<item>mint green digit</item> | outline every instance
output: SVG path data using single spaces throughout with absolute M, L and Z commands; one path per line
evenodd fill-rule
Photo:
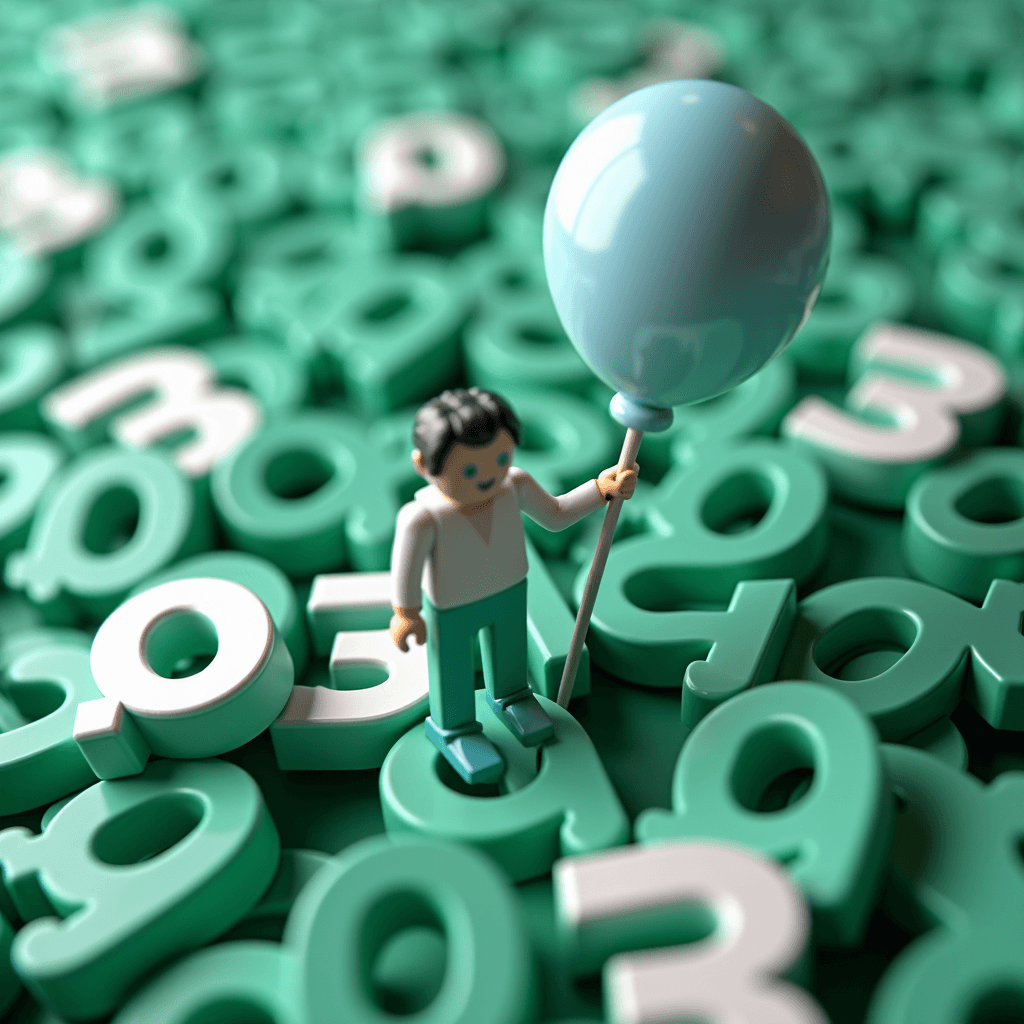
M 459 279 L 437 257 L 405 256 L 377 265 L 354 264 L 339 280 L 322 314 L 321 343 L 347 393 L 365 413 L 379 415 L 431 397 L 453 381 L 460 364 L 459 336 L 468 312 L 468 297 Z
M 84 273 L 94 283 L 111 287 L 115 290 L 169 290 L 218 280 L 231 253 L 232 239 L 228 223 L 213 211 L 192 209 L 180 199 L 175 202 L 140 202 L 132 204 L 86 251 Z
M 48 259 L 25 252 L 13 240 L 5 238 L 0 244 L 0 324 L 27 319 L 43 319 L 52 309 L 51 290 L 47 287 L 51 280 L 51 264 Z
M 821 942 L 854 947 L 860 942 L 879 893 L 891 837 L 891 800 L 883 772 L 876 731 L 863 713 L 847 698 L 824 687 L 805 683 L 776 683 L 739 694 L 704 718 L 689 736 L 678 759 L 673 780 L 673 811 L 643 811 L 634 828 L 638 842 L 650 843 L 672 839 L 717 839 L 753 848 L 780 862 L 806 895 L 814 913 Z
M 294 900 L 314 875 L 332 859 L 325 854 L 311 850 L 282 850 L 277 875 L 259 903 L 223 938 L 230 940 L 193 953 L 154 978 L 117 1013 L 114 1024 L 194 1024 L 198 1021 L 237 1021 L 251 1018 L 265 1024 L 304 1024 L 295 1011 L 295 958 L 277 943 Z
M 320 871 L 298 897 L 286 927 L 284 943 L 298 959 L 298 1007 L 306 1024 L 390 1024 L 396 1017 L 379 1006 L 370 991 L 368 967 L 391 937 L 411 926 L 431 926 L 443 931 L 447 945 L 446 968 L 440 990 L 430 1004 L 414 1016 L 418 1024 L 528 1024 L 535 1012 L 533 961 L 518 902 L 509 881 L 488 859 L 466 846 L 420 839 L 395 842 L 379 836 L 350 847 Z
M 276 875 L 259 901 L 221 940 L 265 940 L 280 941 L 287 918 L 297 897 L 309 882 L 331 859 L 329 855 L 320 851 L 308 849 L 282 849 Z
M 309 382 L 307 370 L 284 349 L 267 341 L 244 337 L 231 337 L 204 344 L 202 350 L 214 367 L 218 381 L 222 384 L 247 390 L 257 400 L 265 415 L 271 416 L 281 413 L 287 413 L 303 405 L 308 394 Z
M 0 338 L 0 346 L 4 353 L 3 363 L 0 367 L 0 426 L 4 429 L 37 429 L 43 425 L 38 406 L 39 398 L 64 377 L 66 362 L 63 339 L 59 331 L 50 324 L 33 323 L 4 331 Z
M 0 558 L 25 544 L 35 509 L 48 484 L 64 460 L 63 451 L 56 442 L 40 434 L 10 432 L 0 434 L 0 533 Z
M 271 422 L 216 467 L 212 475 L 212 495 L 215 509 L 233 545 L 273 561 L 290 575 L 300 577 L 339 569 L 347 563 L 362 571 L 387 568 L 397 500 L 389 484 L 378 475 L 374 449 L 361 426 L 349 417 L 327 410 L 309 410 Z
M 798 617 L 780 672 L 781 677 L 822 682 L 843 692 L 873 720 L 883 740 L 903 740 L 949 714 L 960 700 L 967 658 L 966 603 L 945 592 L 916 581 L 885 578 L 864 578 L 841 582 L 816 592 L 800 603 Z
M 516 882 L 546 874 L 557 857 L 598 851 L 623 844 L 628 838 L 628 820 L 599 757 L 583 727 L 566 711 L 543 696 L 537 697 L 555 725 L 554 740 L 542 747 L 537 768 L 537 749 L 522 747 L 487 707 L 482 690 L 477 692 L 476 713 L 487 737 L 500 751 L 507 765 L 501 793 L 488 799 L 458 786 L 454 773 L 445 772 L 439 755 L 420 726 L 413 727 L 393 746 L 380 771 L 380 795 L 386 829 L 392 836 L 415 835 L 472 845 L 488 853 Z
M 907 739 L 950 713 L 963 694 L 995 728 L 1024 730 L 1024 638 L 1019 629 L 1024 607 L 1024 585 L 1004 580 L 993 580 L 981 608 L 944 591 L 916 581 L 890 578 L 848 580 L 816 592 L 800 603 L 798 619 L 780 669 L 780 676 L 824 683 L 844 691 L 874 722 L 884 740 L 897 741 Z
M 53 1011 L 75 1021 L 110 1014 L 156 965 L 206 943 L 232 926 L 259 900 L 274 876 L 280 854 L 277 833 L 256 783 L 242 769 L 222 760 L 184 762 L 156 761 L 134 778 L 100 782 L 67 801 L 38 837 L 21 827 L 0 832 L 0 858 L 6 886 L 25 924 L 12 946 L 12 964 L 27 987 Z
M 209 552 L 187 558 L 149 577 L 137 586 L 129 596 L 171 580 L 205 577 L 223 579 L 237 583 L 255 593 L 267 608 L 277 631 L 287 646 L 293 662 L 295 678 L 300 678 L 306 666 L 308 655 L 308 637 L 295 590 L 290 580 L 277 566 L 263 558 L 244 552 L 224 550 Z
M 298 1014 L 294 1001 L 293 961 L 274 943 L 260 941 L 229 942 L 203 949 L 178 962 L 158 976 L 126 1003 L 113 1019 L 112 1024 L 239 1024 L 248 1021 L 260 1024 L 311 1024 Z
M 1024 619 L 1024 584 L 998 579 L 992 582 L 981 609 L 962 601 L 968 623 L 971 648 L 971 672 L 965 675 L 965 696 L 990 725 L 998 729 L 1024 731 L 1024 636 L 1020 627 Z
M 467 367 L 470 379 L 475 384 L 505 393 L 533 392 L 539 389 L 553 389 L 585 395 L 593 383 L 593 375 L 567 337 L 546 288 L 525 295 L 517 302 L 493 303 L 484 307 L 483 315 L 467 329 L 465 345 Z
M 0 1014 L 6 1013 L 22 990 L 22 985 L 11 963 L 10 953 L 15 932 L 8 920 L 0 913 Z
M 1024 943 L 1024 879 L 1020 864 L 1019 840 L 1024 831 L 1024 774 L 1017 771 L 1003 773 L 989 786 L 921 751 L 902 746 L 883 747 L 885 767 L 898 802 L 887 910 L 913 933 L 925 932 L 900 953 L 886 971 L 874 993 L 867 1016 L 868 1024 L 975 1024 L 982 1021 L 1012 1020 L 1019 1012 L 1024 985 L 1024 964 L 1019 953 Z
M 929 471 L 915 483 L 907 498 L 903 530 L 904 553 L 908 566 L 916 576 L 934 585 L 977 603 L 983 599 L 993 578 L 1024 580 L 1024 455 L 1018 448 L 994 448 L 975 452 L 955 465 Z
M 942 718 L 937 722 L 902 741 L 907 745 L 926 751 L 956 770 L 966 771 L 968 766 L 968 751 L 965 739 L 949 718 Z
M 591 658 L 607 671 L 626 680 L 654 686 L 684 686 L 682 716 L 690 727 L 712 707 L 738 690 L 773 677 L 794 609 L 794 582 L 771 577 L 792 577 L 799 583 L 809 578 L 821 563 L 827 547 L 827 485 L 819 466 L 787 444 L 766 438 L 732 440 L 698 447 L 690 460 L 661 482 L 646 511 L 643 532 L 613 545 L 595 607 L 589 638 Z M 577 599 L 586 574 L 577 577 Z
M 229 323 L 223 298 L 213 289 L 196 287 L 116 288 L 110 285 L 88 284 L 74 291 L 69 301 L 69 337 L 72 360 L 77 367 L 90 367 L 124 354 L 157 345 L 189 344 L 226 333 Z
M 21 720 L 5 723 L 0 736 L 0 814 L 11 814 L 50 803 L 95 782 L 96 778 L 73 738 L 74 721 L 79 703 L 103 696 L 91 676 L 88 646 L 66 642 L 45 642 L 14 659 L 6 668 L 0 689 Z
M 154 452 L 103 446 L 80 455 L 54 478 L 33 519 L 25 550 L 13 552 L 6 561 L 5 580 L 11 588 L 20 589 L 53 621 L 71 621 L 83 613 L 95 619 L 107 616 L 138 582 L 178 558 L 204 548 L 209 537 L 206 516 L 197 508 L 193 487 L 167 457 Z

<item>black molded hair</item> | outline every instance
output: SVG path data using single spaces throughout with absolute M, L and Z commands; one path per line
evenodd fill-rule
M 521 428 L 517 417 L 505 399 L 489 390 L 474 388 L 447 390 L 421 407 L 416 416 L 413 434 L 414 443 L 421 453 L 430 475 L 435 476 L 442 470 L 448 455 L 454 446 L 459 443 L 474 447 L 488 445 L 503 428 L 508 431 L 516 445 L 521 444 Z

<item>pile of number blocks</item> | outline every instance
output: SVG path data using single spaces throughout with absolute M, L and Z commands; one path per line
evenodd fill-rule
M 17 1024 L 112 1020 L 120 1024 L 521 1024 L 715 1022 L 990 1024 L 1024 1018 L 1024 451 L 1020 450 L 1024 367 L 1024 8 L 1006 0 L 185 0 L 114 9 L 101 0 L 0 2 L 0 689 L 0 1011 Z M 558 494 L 611 465 L 622 440 L 599 384 L 566 340 L 548 294 L 541 251 L 543 204 L 557 163 L 581 127 L 619 96 L 659 80 L 713 76 L 749 89 L 792 121 L 820 162 L 833 204 L 832 264 L 815 310 L 787 352 L 733 392 L 678 411 L 671 431 L 644 439 L 640 485 L 620 520 L 569 713 L 553 704 L 597 521 L 556 536 L 528 524 L 530 679 L 557 724 L 554 743 L 524 751 L 484 709 L 481 719 L 509 765 L 500 786 L 466 788 L 425 740 L 426 664 L 422 648 L 401 656 L 389 639 L 388 563 L 395 513 L 421 483 L 409 461 L 415 407 L 448 386 L 482 385 L 507 395 L 524 423 L 517 463 Z

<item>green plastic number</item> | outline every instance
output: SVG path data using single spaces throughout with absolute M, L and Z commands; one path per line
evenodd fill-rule
M 647 514 L 647 531 L 619 542 L 612 548 L 594 612 L 589 641 L 592 659 L 608 671 L 627 680 L 655 686 L 684 686 L 682 717 L 689 726 L 733 692 L 772 677 L 793 615 L 794 582 L 771 577 L 792 576 L 798 583 L 809 578 L 824 558 L 827 544 L 827 485 L 817 464 L 785 443 L 755 437 L 695 448 L 692 460 L 661 482 Z M 583 584 L 583 574 L 577 580 L 577 597 Z
M 63 378 L 65 370 L 66 357 L 62 335 L 51 324 L 31 324 L 5 331 L 0 337 L 0 347 L 4 352 L 4 361 L 0 369 L 0 426 L 4 429 L 34 429 L 43 426 L 37 403 L 43 394 Z
M 803 890 L 815 914 L 821 941 L 853 947 L 860 942 L 877 898 L 891 838 L 891 799 L 883 772 L 875 730 L 868 719 L 845 697 L 824 687 L 803 683 L 778 683 L 743 692 L 708 715 L 689 736 L 677 763 L 673 785 L 673 812 L 648 810 L 639 817 L 635 830 L 638 841 L 648 843 L 673 839 L 713 838 L 753 848 L 778 861 Z
M 5 577 L 9 586 L 20 589 L 54 621 L 71 621 L 82 613 L 102 619 L 116 607 L 139 581 L 176 559 L 207 547 L 209 532 L 207 517 L 197 508 L 193 487 L 167 457 L 156 453 L 103 446 L 80 455 L 55 477 L 33 518 L 26 548 L 8 556 Z
M 283 887 L 282 870 L 263 903 L 282 882 L 281 911 L 292 904 L 282 945 L 265 941 L 233 941 L 196 952 L 156 977 L 131 999 L 114 1018 L 115 1024 L 191 1024 L 251 1020 L 267 1024 L 384 1024 L 409 1013 L 424 1024 L 527 1024 L 534 1020 L 534 976 L 532 958 L 518 901 L 507 879 L 485 857 L 463 846 L 424 840 L 393 841 L 378 837 L 356 844 L 334 859 L 294 850 L 308 869 Z
M 923 580 L 975 602 L 982 601 L 993 579 L 1024 580 L 1024 452 L 1009 447 L 979 450 L 951 467 L 934 470 L 919 479 L 908 495 L 903 530 L 904 555 L 911 570 Z
M 113 1024 L 227 1024 L 252 1020 L 261 1024 L 309 1024 L 297 1015 L 294 1003 L 293 963 L 274 943 L 258 941 L 238 941 L 203 949 L 180 961 L 158 976 L 124 1005 L 113 1019 Z
M 573 716 L 545 697 L 537 697 L 556 727 L 553 740 L 540 749 L 540 764 L 537 768 L 537 749 L 523 747 L 487 707 L 483 691 L 477 691 L 476 714 L 486 735 L 502 754 L 507 766 L 501 794 L 485 799 L 459 785 L 453 774 L 445 773 L 441 758 L 421 727 L 415 726 L 394 745 L 380 772 L 380 794 L 386 828 L 391 835 L 410 834 L 471 844 L 491 855 L 517 882 L 545 874 L 559 855 L 590 852 L 620 845 L 628 838 L 628 820 L 589 737 Z
M 308 374 L 304 366 L 294 359 L 282 348 L 262 340 L 241 337 L 220 339 L 203 345 L 202 350 L 214 367 L 219 382 L 248 391 L 257 401 L 266 416 L 293 412 L 305 403 L 309 387 Z
M 310 410 L 272 422 L 215 468 L 212 478 L 212 497 L 217 513 L 234 545 L 271 560 L 290 575 L 300 577 L 341 568 L 347 561 L 361 571 L 387 568 L 398 499 L 389 485 L 377 475 L 373 448 L 359 424 L 341 414 L 322 410 Z
M 1024 970 L 1019 953 L 1024 939 L 1024 878 L 1019 851 L 1020 836 L 1024 830 L 1024 774 L 1015 771 L 1002 774 L 988 787 L 972 776 L 953 769 L 924 752 L 901 746 L 883 747 L 886 770 L 899 804 L 887 911 L 913 932 L 925 932 L 898 955 L 875 990 L 867 1018 L 869 1024 L 972 1024 L 984 1020 L 1010 1020 L 1019 1009 L 1024 983 Z
M 132 290 L 169 290 L 217 281 L 230 254 L 231 237 L 227 226 L 216 211 L 204 210 L 202 216 L 183 202 L 158 204 L 142 203 L 131 206 L 89 249 L 84 269 L 88 280 L 93 284 L 109 287 L 115 291 Z
M 464 846 L 421 839 L 394 842 L 380 836 L 354 845 L 319 872 L 299 896 L 285 929 L 284 944 L 299 959 L 298 1005 L 305 1024 L 386 1024 L 396 1018 L 378 1006 L 368 988 L 367 969 L 388 940 L 404 929 L 421 924 L 441 929 L 447 941 L 447 965 L 441 987 L 433 1001 L 415 1016 L 423 1024 L 527 1024 L 534 1017 L 534 983 L 532 957 L 516 897 L 506 878 L 482 855 Z
M 95 782 L 96 777 L 73 738 L 74 721 L 79 703 L 103 696 L 93 680 L 90 669 L 88 648 L 76 643 L 53 641 L 45 642 L 14 659 L 6 668 L 0 690 L 19 720 L 5 721 L 0 737 L 0 814 L 10 814 L 47 804 Z
M 8 920 L 0 913 L 0 1014 L 6 1013 L 22 990 L 22 984 L 11 963 L 10 954 L 15 932 Z
M 990 724 L 999 729 L 1024 730 L 1024 640 L 1019 629 L 1024 606 L 1024 585 L 1004 580 L 994 580 L 980 609 L 954 595 L 919 582 L 896 578 L 853 579 L 819 590 L 800 603 L 798 619 L 780 669 L 780 678 L 800 678 L 830 685 L 844 691 L 874 722 L 884 740 L 904 741 L 950 713 L 964 694 Z
M 0 433 L 0 479 L 4 480 L 0 494 L 0 557 L 4 557 L 14 549 L 24 545 L 35 510 L 48 484 L 63 462 L 65 454 L 55 442 L 38 433 Z
M 475 384 L 502 392 L 535 391 L 539 389 L 556 389 L 584 395 L 593 384 L 593 375 L 565 334 L 549 294 L 545 291 L 526 295 L 516 303 L 507 302 L 485 307 L 479 320 L 467 329 L 465 344 L 466 359 L 470 380 Z
M 240 768 L 223 761 L 159 762 L 136 778 L 97 783 L 65 804 L 38 837 L 21 827 L 0 832 L 0 858 L 7 887 L 22 918 L 29 922 L 16 936 L 11 955 L 15 969 L 33 993 L 55 1011 L 72 1020 L 90 1019 L 113 1011 L 136 983 L 159 963 L 208 942 L 234 924 L 259 900 L 277 869 L 280 842 L 256 783 Z
M 468 311 L 468 298 L 458 279 L 439 260 L 424 256 L 405 256 L 392 262 L 352 268 L 333 288 L 322 312 L 321 344 L 347 392 L 366 413 L 379 415 L 431 397 L 454 381 L 460 364 L 459 335 Z
M 143 348 L 172 344 L 189 344 L 224 334 L 229 325 L 223 298 L 212 289 L 190 286 L 175 288 L 118 288 L 105 284 L 87 284 L 70 291 L 68 303 L 69 337 L 73 364 L 82 369 Z

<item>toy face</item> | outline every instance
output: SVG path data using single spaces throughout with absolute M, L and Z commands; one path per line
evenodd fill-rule
M 511 435 L 504 429 L 488 445 L 476 447 L 457 443 L 447 457 L 440 473 L 435 476 L 423 473 L 449 500 L 458 505 L 474 505 L 489 501 L 504 481 L 512 464 L 515 445 Z

